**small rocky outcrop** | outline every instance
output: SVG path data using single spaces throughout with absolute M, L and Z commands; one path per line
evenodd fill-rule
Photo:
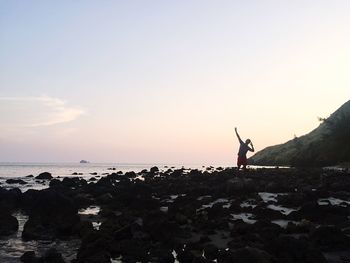
M 51 180 L 53 178 L 51 173 L 47 172 L 43 172 L 42 174 L 41 172 L 38 176 L 34 177 L 37 179 L 44 180 Z

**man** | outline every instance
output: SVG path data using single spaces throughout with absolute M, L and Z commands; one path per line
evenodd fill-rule
M 255 152 L 254 147 L 250 139 L 247 139 L 244 143 L 242 140 L 239 135 L 237 131 L 237 129 L 235 126 L 235 132 L 240 144 L 240 148 L 239 149 L 237 162 L 238 170 L 243 166 L 243 170 L 247 169 L 246 168 L 247 163 L 247 159 L 246 155 L 248 151 Z M 250 143 L 250 147 L 249 145 Z

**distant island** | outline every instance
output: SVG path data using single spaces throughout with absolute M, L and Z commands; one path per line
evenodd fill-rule
M 85 160 L 81 160 L 80 163 L 83 164 L 89 163 L 89 161 Z
M 296 137 L 285 143 L 268 147 L 258 152 L 249 159 L 249 164 L 261 165 L 284 166 L 296 166 L 294 167 L 309 166 L 318 167 L 333 166 L 337 165 L 344 166 L 350 162 L 350 101 L 345 103 L 328 118 L 320 118 L 321 124 L 315 129 L 309 133 L 300 137 Z

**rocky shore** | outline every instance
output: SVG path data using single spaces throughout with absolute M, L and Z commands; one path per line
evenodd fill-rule
M 260 169 L 243 172 L 228 168 L 209 168 L 204 171 L 187 169 L 169 169 L 160 171 L 157 166 L 139 173 L 131 172 L 114 172 L 101 178 L 93 177 L 87 180 L 77 177 L 58 179 L 45 172 L 37 179 L 49 181 L 50 188 L 40 190 L 28 190 L 23 193 L 18 188 L 10 189 L 0 188 L 0 238 L 3 240 L 19 233 L 23 242 L 44 241 L 53 246 L 43 253 L 28 250 L 17 261 L 26 263 L 51 262 L 97 263 L 112 262 L 217 262 L 256 263 L 292 263 L 296 262 L 317 263 L 327 263 L 350 262 L 350 174 L 347 170 L 297 169 Z M 71 258 L 67 258 L 57 245 L 57 240 L 64 242 L 77 241 L 76 254 Z M 19 211 L 27 216 L 22 231 L 16 215 Z

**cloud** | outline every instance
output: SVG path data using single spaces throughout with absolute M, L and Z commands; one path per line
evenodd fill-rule
M 12 128 L 38 127 L 47 126 L 70 122 L 75 120 L 82 115 L 85 114 L 85 110 L 79 107 L 73 106 L 68 106 L 66 102 L 60 99 L 47 96 L 42 96 L 38 97 L 0 97 L 0 127 L 11 129 Z

